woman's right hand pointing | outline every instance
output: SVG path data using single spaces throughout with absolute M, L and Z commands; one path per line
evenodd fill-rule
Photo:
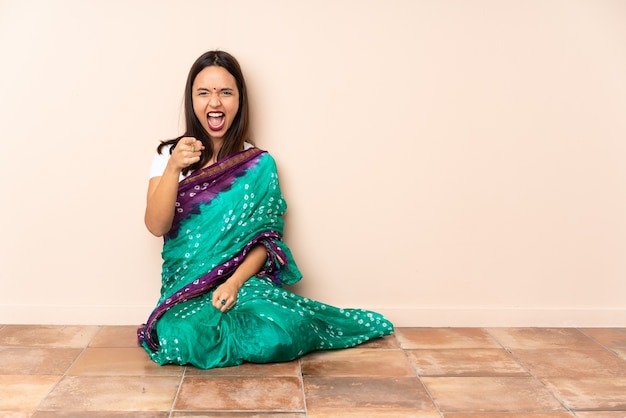
M 182 171 L 184 169 L 200 160 L 201 154 L 204 149 L 202 142 L 193 137 L 184 137 L 179 140 L 170 157 L 169 163 L 173 164 L 175 168 Z

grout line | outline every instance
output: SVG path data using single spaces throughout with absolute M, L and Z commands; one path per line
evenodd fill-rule
M 399 347 L 406 359 L 410 366 L 413 370 L 415 374 L 417 379 L 423 388 L 436 409 L 442 418 L 444 417 L 444 415 L 431 393 L 426 386 L 422 380 L 418 370 L 414 364 L 410 360 L 406 351 L 407 349 L 403 348 L 400 341 L 396 337 L 395 332 L 393 335 L 397 342 Z
M 395 331 L 393 335 L 397 343 L 399 348 L 405 357 L 408 363 L 413 370 L 417 379 L 423 388 L 439 414 L 442 418 L 444 415 L 431 393 L 426 386 L 422 380 L 419 372 L 416 367 L 411 361 L 408 356 L 407 351 L 411 348 L 403 349 L 401 342 L 397 339 Z
M 564 399 L 562 399 L 555 394 L 544 382 L 544 381 L 534 374 L 514 352 L 510 349 L 502 344 L 494 335 L 489 332 L 487 328 L 483 328 L 484 332 L 486 333 L 512 357 L 523 369 L 527 371 L 530 376 L 544 387 L 550 395 L 562 405 L 566 410 L 568 412 L 574 416 L 576 416 L 574 410 L 569 407 Z
M 182 386 L 185 377 L 188 369 L 188 366 L 183 366 L 183 372 L 181 375 L 179 383 L 174 397 L 172 403 L 168 417 L 172 418 L 172 415 L 175 411 L 175 406 L 179 396 Z
M 68 372 L 73 366 L 81 357 L 84 353 L 89 347 L 94 338 L 101 332 L 104 327 L 102 326 L 98 326 L 98 330 L 93 336 L 85 345 L 80 352 L 76 357 L 68 366 L 58 380 L 51 388 L 37 405 L 30 415 L 31 415 L 40 410 L 39 408 L 56 389 L 63 380 L 68 376 Z M 56 347 L 48 347 L 51 348 L 58 348 Z
M 602 348 L 611 354 L 611 355 L 616 356 L 621 360 L 621 356 L 612 348 L 600 342 L 594 337 L 586 333 L 580 328 L 576 328 L 581 334 L 593 342 L 597 344 Z
M 305 417 L 308 417 L 308 410 L 307 406 L 305 389 L 304 384 L 302 369 L 301 357 L 297 358 L 298 364 L 298 371 L 299 371 L 298 375 L 300 382 L 303 399 L 303 406 Z
M 486 328 L 480 328 L 487 335 L 502 349 L 526 372 L 528 377 L 539 383 L 564 409 L 563 413 L 568 413 L 574 417 L 578 417 L 577 412 L 573 406 L 568 407 L 566 400 L 557 396 L 557 392 L 551 390 L 547 385 L 551 378 L 550 376 L 541 378 L 534 374 L 531 370 L 513 350 L 507 347 Z M 59 377 L 40 401 L 27 415 L 30 416 L 44 410 L 39 409 L 50 396 L 69 375 L 69 371 L 81 358 L 90 347 L 94 340 L 106 326 L 97 326 L 98 330 L 83 346 L 67 347 L 48 347 L 52 348 L 73 348 L 78 352 L 76 356 L 64 370 L 60 370 L 50 376 Z M 429 375 L 420 376 L 418 366 L 410 361 L 407 352 L 421 349 L 403 348 L 395 333 L 391 336 L 394 338 L 398 348 L 389 347 L 371 348 L 375 350 L 388 351 L 401 350 L 428 397 L 441 417 L 445 416 L 441 409 L 424 383 L 421 378 Z M 170 418 L 182 411 L 175 408 L 177 401 L 181 395 L 182 386 L 190 369 L 186 366 L 182 366 L 182 371 L 169 412 L 165 409 L 161 412 Z M 304 417 L 308 417 L 307 397 L 305 392 L 302 356 L 297 361 L 297 377 L 300 382 L 303 401 L 303 410 L 299 408 L 289 412 L 300 414 L 304 413 Z M 614 355 L 607 345 L 601 343 L 594 337 L 577 328 L 576 328 L 583 336 Z M 0 324 L 0 330 L 6 329 L 7 325 Z M 219 412 L 245 412 L 243 411 L 228 410 Z M 264 410 L 246 411 L 247 412 L 269 412 Z M 55 412 L 63 414 L 63 407 Z M 202 411 L 195 412 L 218 412 L 216 411 Z M 538 353 L 543 349 L 537 348 Z M 20 345 L 18 347 L 30 347 Z M 288 411 L 280 411 L 284 414 Z

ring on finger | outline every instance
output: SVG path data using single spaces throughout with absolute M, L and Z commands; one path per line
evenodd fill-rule
M 195 149 L 194 145 L 191 145 L 191 149 L 190 149 L 192 153 L 195 152 Z

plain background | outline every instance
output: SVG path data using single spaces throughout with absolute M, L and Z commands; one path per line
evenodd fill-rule
M 305 276 L 295 292 L 341 307 L 361 307 L 381 311 L 399 326 L 626 326 L 626 2 L 619 0 L 377 0 L 253 1 L 0 0 L 0 275 L 0 323 L 138 324 L 146 320 L 159 295 L 161 240 L 150 235 L 142 224 L 148 171 L 157 142 L 180 134 L 183 90 L 188 69 L 198 56 L 209 49 L 224 49 L 239 58 L 249 85 L 253 116 L 253 140 L 277 159 L 283 192 L 289 204 L 286 237 Z

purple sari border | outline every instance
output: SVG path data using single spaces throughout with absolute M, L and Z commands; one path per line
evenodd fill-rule
M 256 236 L 245 246 L 241 252 L 231 259 L 219 265 L 204 275 L 183 287 L 156 307 L 149 318 L 146 324 L 137 329 L 137 335 L 139 344 L 145 343 L 151 350 L 156 351 L 159 346 L 154 330 L 158 319 L 174 306 L 209 292 L 219 284 L 228 279 L 241 264 L 252 247 L 258 244 L 264 245 L 268 254 L 268 261 L 264 270 L 256 275 L 267 277 L 276 283 L 280 285 L 279 271 L 281 266 L 286 264 L 286 255 L 280 246 L 275 243 L 283 238 L 277 231 L 267 231 Z
M 257 157 L 268 152 L 255 147 L 234 154 L 208 167 L 198 170 L 180 182 L 173 223 L 171 229 L 163 236 L 166 242 L 177 236 L 182 219 L 194 213 L 198 213 L 201 204 L 207 204 L 220 193 L 230 189 L 237 178 L 245 174 L 246 170 L 253 166 L 257 161 Z M 200 201 L 196 195 L 201 193 L 203 197 Z
M 196 171 L 181 181 L 179 187 L 180 190 L 184 190 L 201 182 L 209 182 L 214 180 L 218 177 L 234 170 L 242 164 L 245 164 L 259 155 L 268 152 L 255 147 L 254 147 L 243 151 L 238 152 L 227 157 L 212 165 Z

